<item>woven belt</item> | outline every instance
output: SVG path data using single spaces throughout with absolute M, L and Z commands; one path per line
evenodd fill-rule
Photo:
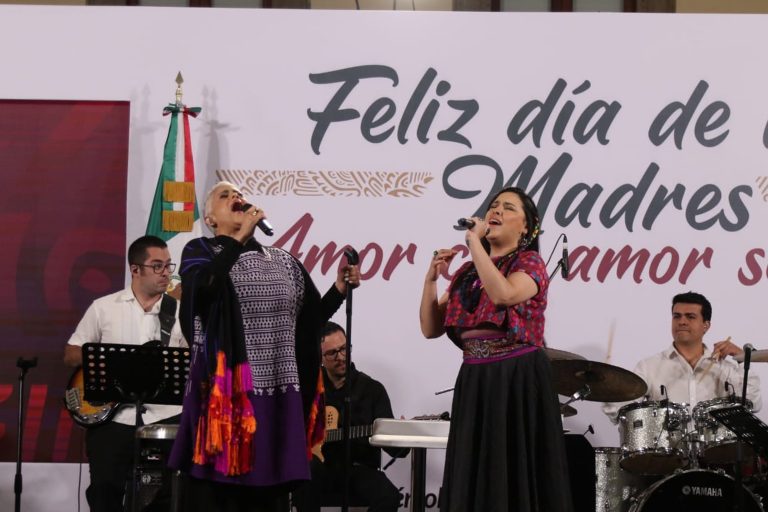
M 465 362 L 488 362 L 521 355 L 537 349 L 537 347 L 529 344 L 525 344 L 509 340 L 505 338 L 471 338 L 462 340 L 463 348 L 463 353 Z

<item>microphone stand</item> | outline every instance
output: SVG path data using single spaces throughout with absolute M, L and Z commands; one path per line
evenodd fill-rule
M 744 489 L 742 484 L 743 480 L 742 445 L 743 441 L 738 437 L 736 445 L 735 477 L 734 481 L 736 497 L 736 501 L 734 510 L 739 511 L 744 511 Z M 742 407 L 746 410 L 748 379 L 752 350 L 751 346 L 745 346 L 744 351 L 744 371 L 741 402 Z
M 548 263 L 555 251 L 558 242 L 561 238 L 563 242 L 562 244 L 563 254 L 561 258 L 559 259 L 555 268 L 549 277 L 550 283 L 556 274 L 560 271 L 564 280 L 569 277 L 568 252 L 567 246 L 568 242 L 566 233 L 562 233 L 556 241 L 552 251 L 546 263 Z
M 348 512 L 349 504 L 349 495 L 351 464 L 351 439 L 350 435 L 351 425 L 351 396 L 352 392 L 350 375 L 351 373 L 352 341 L 352 320 L 353 290 L 351 284 L 347 281 L 346 296 L 346 353 L 345 376 L 343 388 L 344 403 L 343 404 L 343 435 L 344 453 L 343 480 L 342 512 Z M 357 265 L 359 262 L 359 254 L 349 245 L 344 252 L 348 265 Z
M 18 428 L 17 437 L 17 448 L 16 471 L 14 481 L 15 504 L 14 511 L 20 512 L 21 508 L 21 496 L 23 484 L 23 479 L 21 471 L 22 461 L 23 422 L 24 412 L 24 385 L 26 374 L 28 370 L 37 366 L 38 358 L 26 359 L 19 357 L 17 361 L 16 366 L 21 370 L 18 378 L 19 382 Z

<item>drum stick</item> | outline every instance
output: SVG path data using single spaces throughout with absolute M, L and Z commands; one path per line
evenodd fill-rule
M 708 365 L 704 370 L 697 380 L 699 382 L 701 382 L 704 377 L 706 376 L 714 364 L 717 359 L 715 357 L 711 357 Z M 729 342 L 731 341 L 731 336 L 727 336 L 729 337 L 725 340 Z
M 607 350 L 604 362 L 607 364 L 609 364 L 611 360 L 613 348 L 614 339 L 615 331 L 615 320 L 612 320 L 609 329 L 608 342 L 607 346 Z

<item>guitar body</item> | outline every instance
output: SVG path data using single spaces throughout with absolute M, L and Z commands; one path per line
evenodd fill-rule
M 326 415 L 325 428 L 326 434 L 326 438 L 329 431 L 336 430 L 338 427 L 339 412 L 335 407 L 327 405 L 325 407 Z M 325 460 L 322 451 L 323 442 L 316 444 L 312 449 L 312 454 L 324 463 Z
M 88 428 L 101 425 L 111 420 L 118 410 L 120 406 L 118 402 L 96 403 L 92 403 L 84 400 L 84 376 L 82 368 L 78 368 L 73 374 L 70 379 L 64 394 L 64 404 L 74 422 L 81 426 Z
M 343 429 L 339 427 L 339 411 L 333 406 L 326 405 L 326 420 L 324 441 L 320 443 L 312 448 L 312 454 L 325 463 L 324 456 L 322 452 L 322 448 L 325 443 L 334 442 L 343 440 Z M 373 432 L 373 424 L 365 425 L 351 426 L 349 434 L 350 439 L 357 439 L 371 436 Z M 437 415 L 427 415 L 417 416 L 412 419 L 416 420 L 431 421 L 441 420 L 445 421 L 449 420 L 450 416 L 448 412 Z

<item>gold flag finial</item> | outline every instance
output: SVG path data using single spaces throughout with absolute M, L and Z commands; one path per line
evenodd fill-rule
M 176 78 L 177 87 L 175 93 L 176 103 L 177 107 L 182 105 L 182 96 L 183 94 L 182 89 L 182 85 L 184 81 L 181 72 L 179 71 Z

